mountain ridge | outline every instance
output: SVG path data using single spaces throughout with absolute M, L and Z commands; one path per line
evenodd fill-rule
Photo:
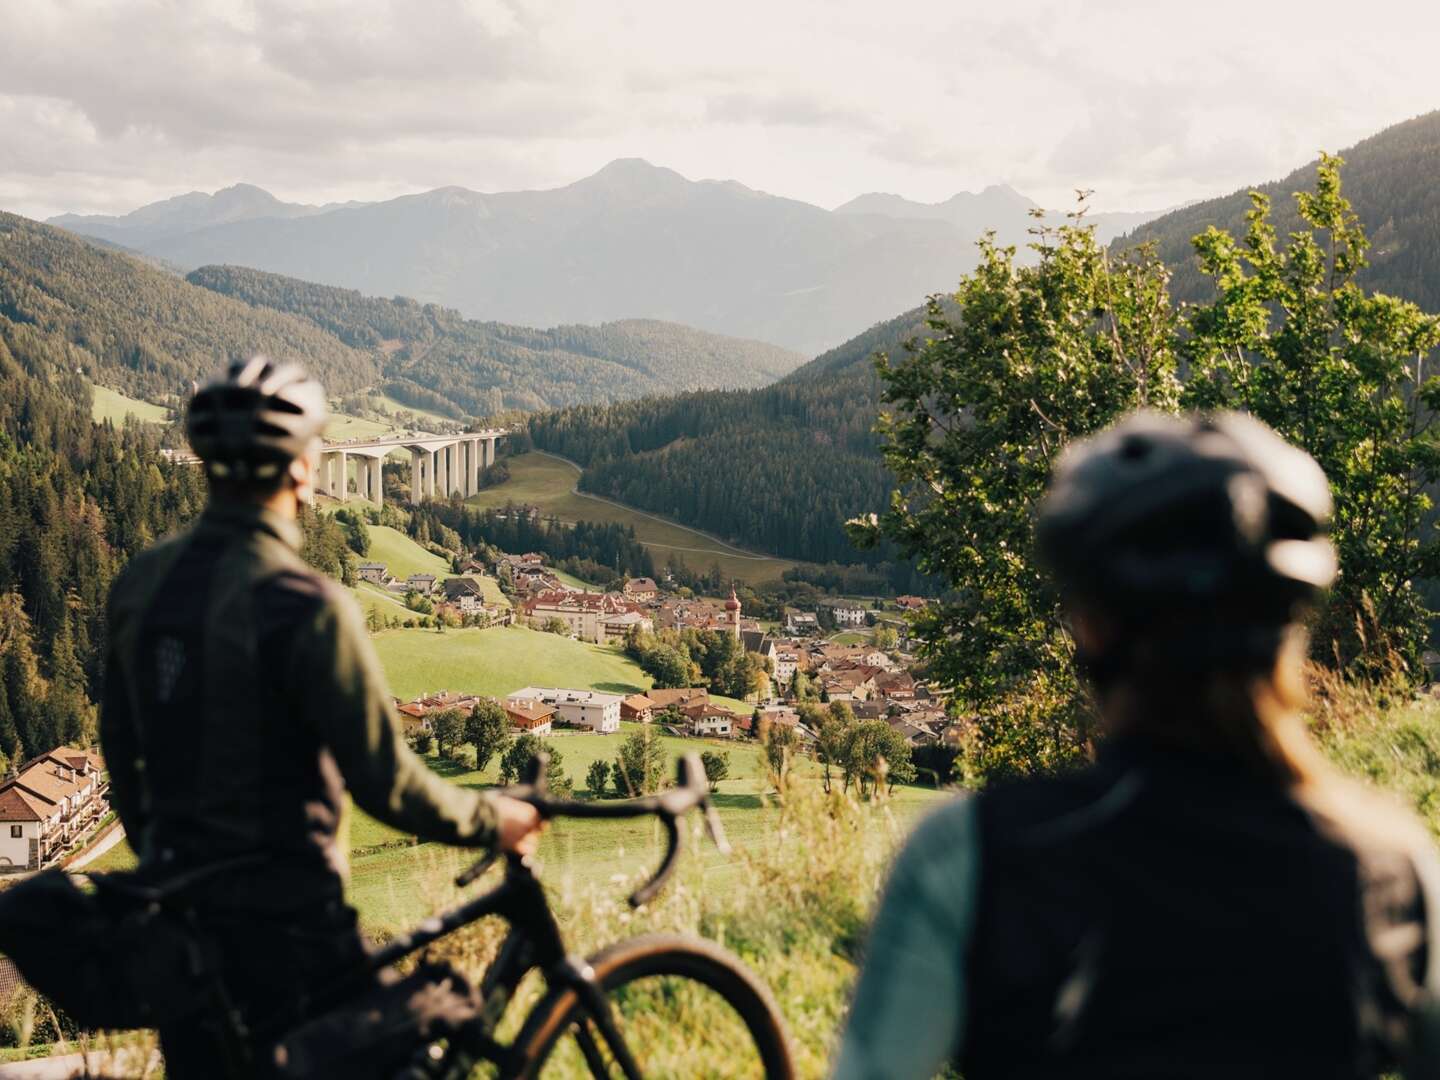
M 380 202 L 324 209 L 288 204 L 286 212 L 255 216 L 264 200 L 246 191 L 256 205 L 230 216 L 213 211 L 193 225 L 147 224 L 142 207 L 125 227 L 68 215 L 55 223 L 125 245 L 188 270 L 206 265 L 238 265 L 376 296 L 405 296 L 455 309 L 467 318 L 546 328 L 644 317 L 775 344 L 814 355 L 933 291 L 949 289 L 975 262 L 974 240 L 987 228 L 1023 241 L 1030 222 L 1025 197 L 1001 187 L 988 188 L 985 206 L 956 223 L 915 214 L 833 211 L 726 180 L 691 180 L 672 169 L 633 157 L 615 160 L 588 177 L 551 189 L 484 193 L 453 185 Z M 1003 221 L 986 218 L 1004 203 Z

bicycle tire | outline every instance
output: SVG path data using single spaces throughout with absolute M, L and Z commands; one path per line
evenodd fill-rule
M 784 1024 L 768 990 L 731 953 L 706 940 L 675 935 L 647 935 L 615 943 L 588 959 L 595 978 L 607 996 L 638 979 L 669 976 L 698 983 L 719 995 L 735 1012 L 750 1036 L 767 1080 L 793 1080 L 794 1071 Z M 532 1011 L 515 1043 L 517 1067 L 514 1075 L 525 1080 L 537 1080 L 552 1053 L 586 1013 L 574 990 L 559 988 L 551 990 Z

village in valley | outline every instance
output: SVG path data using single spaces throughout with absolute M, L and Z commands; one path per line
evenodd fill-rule
M 526 686 L 500 699 L 512 733 L 545 736 L 567 732 L 617 733 L 621 722 L 655 723 L 668 734 L 681 737 L 757 739 L 774 726 L 792 731 L 799 750 L 813 745 L 818 735 L 806 721 L 803 706 L 844 703 L 856 721 L 883 720 L 912 747 L 959 744 L 965 724 L 946 713 L 945 697 L 925 682 L 910 651 L 905 613 L 924 607 L 925 599 L 908 595 L 886 601 L 832 599 L 812 610 L 785 609 L 780 620 L 763 621 L 747 616 L 734 588 L 726 599 L 701 598 L 648 577 L 627 578 L 610 592 L 569 585 L 539 553 L 501 554 L 488 565 L 471 558 L 456 561 L 462 573 L 448 577 L 427 573 L 393 579 L 380 562 L 360 563 L 360 578 L 405 598 L 413 609 L 419 596 L 438 625 L 485 626 L 520 625 L 600 646 L 619 647 L 637 656 L 644 641 L 665 640 L 688 631 L 733 639 L 760 675 L 743 698 L 715 695 L 704 685 L 659 686 L 627 695 L 581 686 Z M 428 745 L 432 716 L 448 710 L 471 711 L 484 697 L 438 687 L 396 704 L 408 737 Z M 488 576 L 499 589 L 483 587 Z M 487 600 L 498 593 L 506 602 Z

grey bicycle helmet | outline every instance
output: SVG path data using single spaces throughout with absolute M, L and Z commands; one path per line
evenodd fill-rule
M 323 387 L 296 364 L 276 363 L 259 354 L 243 362 L 233 363 L 225 375 L 196 392 L 187 412 L 187 434 L 194 453 L 201 458 L 210 476 L 240 483 L 264 483 L 276 479 L 296 459 L 309 452 L 329 419 Z
M 1102 433 L 1072 445 L 1061 457 L 1038 517 L 1037 550 L 1063 591 L 1137 626 L 1158 615 L 1223 611 L 1253 626 L 1280 626 L 1294 619 L 1298 607 L 1329 585 L 1337 574 L 1336 554 L 1325 533 L 1333 509 L 1329 485 L 1319 465 L 1260 421 L 1239 413 L 1176 417 L 1140 411 Z

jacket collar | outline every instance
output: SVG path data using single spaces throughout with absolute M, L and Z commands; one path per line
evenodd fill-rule
M 303 541 L 303 534 L 297 522 L 255 504 L 235 502 L 212 502 L 208 503 L 201 517 L 201 525 L 230 532 L 263 532 L 274 536 L 296 552 L 300 551 Z

